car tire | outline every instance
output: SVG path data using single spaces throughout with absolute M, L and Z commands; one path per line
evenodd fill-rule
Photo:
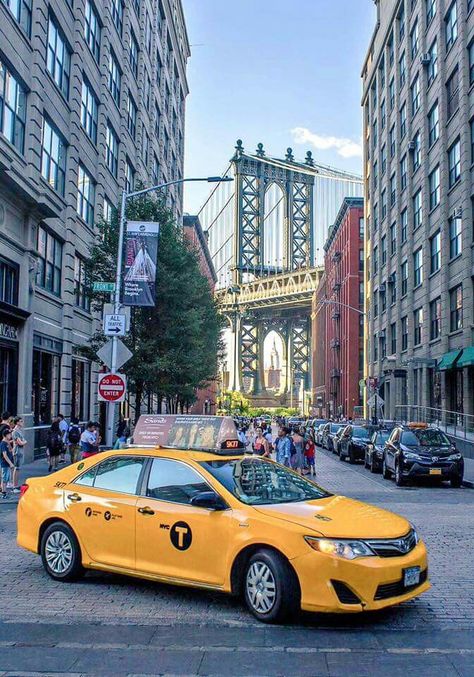
M 364 458 L 364 468 L 367 469 L 371 466 L 370 465 L 367 457 L 367 453 L 365 453 Z
M 377 468 L 375 463 L 374 460 L 373 455 L 370 460 L 369 469 L 372 474 L 374 474 L 377 472 Z
M 462 486 L 462 482 L 463 478 L 461 476 L 457 476 L 455 477 L 451 477 L 450 482 L 451 487 L 454 488 L 459 488 Z
M 391 480 L 391 472 L 388 468 L 386 462 L 385 456 L 383 457 L 382 468 L 382 473 L 383 479 L 389 480 L 390 478 Z
M 68 582 L 76 580 L 84 574 L 84 569 L 82 566 L 82 559 L 80 547 L 77 539 L 72 529 L 66 524 L 62 522 L 55 522 L 47 527 L 41 538 L 40 552 L 44 568 L 50 577 L 57 581 Z
M 395 468 L 395 481 L 396 485 L 400 487 L 404 486 L 406 482 L 401 470 L 400 464 L 401 463 L 397 462 Z
M 348 455 L 349 463 L 353 465 L 357 462 L 356 461 L 353 448 L 352 447 L 349 447 Z
M 244 599 L 249 610 L 255 618 L 262 622 L 271 623 L 279 623 L 285 621 L 299 609 L 300 603 L 299 583 L 294 571 L 285 559 L 279 554 L 271 550 L 262 549 L 256 552 L 249 560 L 246 568 L 243 583 Z

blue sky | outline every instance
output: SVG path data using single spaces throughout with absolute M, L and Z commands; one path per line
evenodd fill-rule
M 373 0 L 221 0 L 183 0 L 192 55 L 188 67 L 190 94 L 187 100 L 185 162 L 185 177 L 221 174 L 232 154 L 236 139 L 242 138 L 245 148 L 253 151 L 260 140 L 269 154 L 283 156 L 288 146 L 293 147 L 295 156 L 301 159 L 309 148 L 320 162 L 351 171 L 362 172 L 361 143 L 361 68 L 374 26 L 375 9 Z M 209 184 L 188 184 L 185 188 L 184 209 L 190 213 L 196 213 L 209 191 Z

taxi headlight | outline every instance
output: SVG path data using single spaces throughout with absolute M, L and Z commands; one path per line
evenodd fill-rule
M 449 456 L 447 460 L 452 461 L 456 461 L 461 460 L 462 456 L 462 454 L 460 453 L 454 453 Z
M 417 532 L 416 528 L 414 524 L 410 522 L 410 524 L 415 541 L 416 546 L 419 543 L 420 539 Z
M 311 548 L 325 554 L 331 555 L 345 559 L 352 560 L 361 557 L 374 556 L 375 554 L 367 544 L 362 541 L 354 540 L 342 540 L 319 538 L 305 536 L 305 540 Z

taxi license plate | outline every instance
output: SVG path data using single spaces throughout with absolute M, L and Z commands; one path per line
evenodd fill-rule
M 431 475 L 440 475 L 442 474 L 442 470 L 439 468 L 430 468 L 429 473 Z
M 420 580 L 420 574 L 421 570 L 419 566 L 409 567 L 411 568 L 404 569 L 404 587 L 414 586 L 418 584 Z

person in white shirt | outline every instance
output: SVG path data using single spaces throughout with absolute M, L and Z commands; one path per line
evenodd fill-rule
M 59 424 L 59 428 L 62 436 L 64 450 L 66 450 L 67 440 L 67 434 L 69 429 L 69 425 L 65 419 L 63 414 L 59 413 L 57 419 Z M 61 453 L 59 463 L 65 463 L 65 453 Z

